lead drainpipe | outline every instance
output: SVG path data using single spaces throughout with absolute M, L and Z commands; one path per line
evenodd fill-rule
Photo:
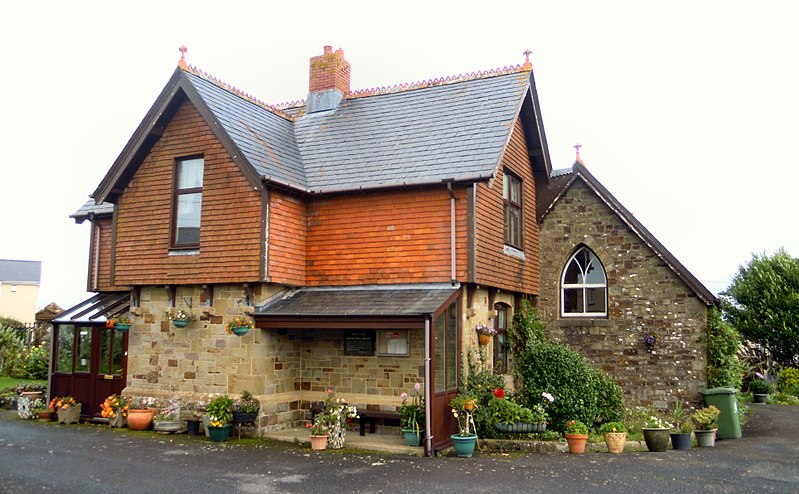
M 451 280 L 454 284 L 456 281 L 456 245 L 455 228 L 456 224 L 455 219 L 455 195 L 452 186 L 452 182 L 447 182 L 447 189 L 450 194 L 450 227 L 451 259 Z
M 431 370 L 430 366 L 431 362 L 431 329 L 430 318 L 425 318 L 425 358 L 424 362 L 425 384 L 424 390 L 425 398 L 425 451 L 427 456 L 432 456 L 431 414 L 431 390 L 430 388 Z

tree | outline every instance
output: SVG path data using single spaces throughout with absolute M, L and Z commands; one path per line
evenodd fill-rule
M 799 260 L 793 258 L 781 248 L 772 256 L 754 254 L 746 267 L 741 265 L 729 288 L 722 293 L 724 310 L 728 321 L 746 338 L 765 347 L 772 355 L 775 361 L 784 365 L 796 364 L 799 359 Z

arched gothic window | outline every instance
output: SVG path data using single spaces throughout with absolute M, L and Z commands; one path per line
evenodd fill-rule
M 580 247 L 567 262 L 561 277 L 561 316 L 566 317 L 598 317 L 607 316 L 607 278 L 602 264 L 592 251 L 585 247 Z

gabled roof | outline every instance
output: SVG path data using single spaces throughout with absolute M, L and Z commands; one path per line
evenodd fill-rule
M 9 260 L 4 260 L 0 259 L 0 283 L 27 285 L 39 285 L 41 278 L 41 261 Z
M 253 186 L 271 183 L 306 193 L 321 193 L 439 183 L 446 181 L 485 181 L 495 175 L 517 117 L 524 122 L 533 166 L 547 173 L 551 170 L 532 72 L 518 67 L 383 91 L 353 93 L 333 110 L 311 113 L 300 107 L 284 111 L 266 104 L 194 68 L 179 66 L 93 195 L 98 202 L 114 202 L 180 105 L 187 100 L 194 105 Z
M 98 204 L 93 200 L 89 200 L 75 212 L 69 216 L 79 224 L 93 216 L 109 216 L 113 214 L 114 210 L 114 204 L 105 202 Z
M 719 306 L 720 300 L 711 292 L 654 237 L 588 170 L 583 164 L 576 162 L 571 169 L 558 170 L 552 171 L 548 184 L 542 184 L 537 191 L 537 215 L 539 223 L 543 222 L 546 216 L 555 206 L 558 201 L 576 180 L 580 180 L 600 198 L 668 267 L 708 306 L 713 305 Z

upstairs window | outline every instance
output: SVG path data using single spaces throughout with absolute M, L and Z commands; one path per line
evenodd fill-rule
M 504 243 L 522 251 L 522 210 L 521 179 L 505 171 L 503 183 L 504 223 Z
M 599 317 L 607 315 L 607 280 L 604 268 L 598 258 L 587 247 L 581 247 L 568 261 L 562 275 L 561 282 L 561 315 L 565 317 Z
M 175 187 L 174 226 L 173 247 L 199 247 L 200 237 L 202 194 L 204 159 L 200 157 L 177 160 Z

